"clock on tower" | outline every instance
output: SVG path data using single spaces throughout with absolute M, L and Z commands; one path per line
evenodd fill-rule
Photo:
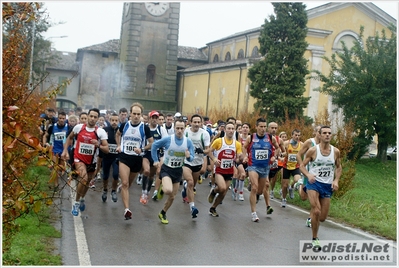
M 149 2 L 144 4 L 147 10 L 151 15 L 156 16 L 160 16 L 164 14 L 168 9 L 169 8 L 169 4 L 165 2 Z

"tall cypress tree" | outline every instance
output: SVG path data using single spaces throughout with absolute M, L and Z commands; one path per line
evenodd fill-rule
M 304 96 L 306 82 L 305 77 L 309 72 L 307 66 L 307 60 L 303 57 L 308 44 L 305 40 L 307 32 L 307 14 L 305 10 L 306 5 L 299 3 L 293 3 L 285 2 L 283 3 L 272 3 L 275 15 L 269 15 L 269 22 L 266 18 L 259 37 L 260 48 L 259 50 L 262 56 L 261 60 L 255 63 L 248 71 L 248 76 L 251 81 L 250 89 L 250 95 L 257 99 L 255 105 L 255 109 L 266 115 L 268 119 L 283 122 L 287 113 L 290 119 L 299 118 L 303 117 L 303 109 L 307 107 L 310 98 Z

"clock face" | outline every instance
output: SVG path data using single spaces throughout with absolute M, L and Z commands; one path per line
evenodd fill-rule
M 145 3 L 145 5 L 146 8 L 149 13 L 154 16 L 160 16 L 164 14 L 168 9 L 169 8 L 169 4 L 165 2 L 149 2 Z

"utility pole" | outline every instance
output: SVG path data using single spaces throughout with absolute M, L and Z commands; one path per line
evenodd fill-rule
M 33 70 L 33 57 L 34 49 L 35 31 L 35 19 L 33 19 L 32 22 L 32 34 L 31 38 L 32 38 L 31 44 L 31 48 L 30 65 L 29 79 L 28 86 L 29 90 L 32 91 L 33 89 L 32 80 Z

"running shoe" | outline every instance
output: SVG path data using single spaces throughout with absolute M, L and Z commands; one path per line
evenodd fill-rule
M 157 200 L 161 200 L 163 197 L 164 193 L 162 189 L 162 184 L 161 184 L 158 191 L 157 196 Z
M 270 205 L 267 209 L 267 213 L 268 215 L 272 214 L 272 213 L 274 210 Z
M 102 197 L 102 201 L 105 202 L 106 202 L 107 198 L 107 190 L 103 190 Z
M 137 185 L 141 185 L 142 183 L 142 174 L 139 174 L 136 179 L 136 181 Z
M 155 187 L 155 182 L 156 184 L 155 180 L 153 180 L 152 185 L 152 187 Z
M 312 242 L 313 250 L 318 251 L 319 251 L 321 250 L 321 246 L 318 238 L 316 238 L 312 240 Z
M 142 203 L 144 205 L 147 203 L 146 196 L 145 194 L 142 194 L 140 198 L 140 203 Z
M 216 193 L 215 193 L 213 188 L 212 187 L 208 196 L 208 201 L 209 203 L 213 203 L 214 199 L 216 195 Z
M 85 209 L 85 201 L 82 197 L 82 199 L 80 199 L 80 203 L 79 206 L 80 211 L 84 211 Z
M 133 219 L 132 218 L 132 212 L 127 208 L 126 207 L 124 214 L 125 220 Z
M 244 201 L 244 195 L 243 194 L 239 194 L 238 197 L 239 202 L 240 201 Z
M 118 185 L 117 189 L 117 193 L 121 193 L 122 184 Z
M 162 224 L 168 224 L 168 220 L 166 218 L 166 214 L 159 213 L 158 216 L 161 221 Z
M 79 214 L 79 208 L 80 204 L 79 202 L 75 202 L 72 206 L 71 214 L 74 216 L 78 216 Z
M 191 208 L 191 212 L 192 218 L 196 218 L 198 213 L 199 213 L 198 209 L 194 206 Z
M 117 197 L 116 191 L 114 190 L 112 190 L 111 193 L 111 197 L 113 202 L 117 202 L 118 198 Z
M 237 197 L 238 193 L 234 191 L 236 190 L 232 189 L 231 193 L 232 191 L 232 198 L 235 202 L 237 199 Z
M 289 187 L 288 191 L 289 189 L 289 195 L 290 199 L 294 199 L 294 189 L 291 187 Z
M 252 213 L 252 221 L 255 222 L 259 222 L 259 217 L 258 217 L 256 212 Z
M 216 211 L 216 209 L 211 207 L 209 211 L 209 214 L 214 217 L 219 217 L 219 215 Z
M 92 179 L 89 184 L 89 188 L 93 189 L 96 188 L 95 183 L 95 179 Z
M 270 199 L 274 199 L 274 191 L 270 191 Z
M 198 184 L 202 184 L 203 180 L 203 177 L 200 175 L 198 179 Z
M 311 228 L 311 218 L 308 218 L 306 221 L 306 226 Z
M 259 202 L 260 196 L 259 194 L 256 194 L 256 204 Z
M 155 201 L 159 200 L 158 199 L 157 194 L 158 196 L 158 192 L 156 189 L 153 194 L 152 199 Z
M 194 195 L 196 195 L 197 191 L 196 193 L 196 187 L 194 187 L 193 190 Z
M 300 185 L 304 184 L 303 183 L 303 179 L 301 178 L 294 184 L 294 188 L 297 192 L 299 189 Z
M 286 206 L 286 199 L 282 199 L 281 206 L 281 207 L 285 208 Z

